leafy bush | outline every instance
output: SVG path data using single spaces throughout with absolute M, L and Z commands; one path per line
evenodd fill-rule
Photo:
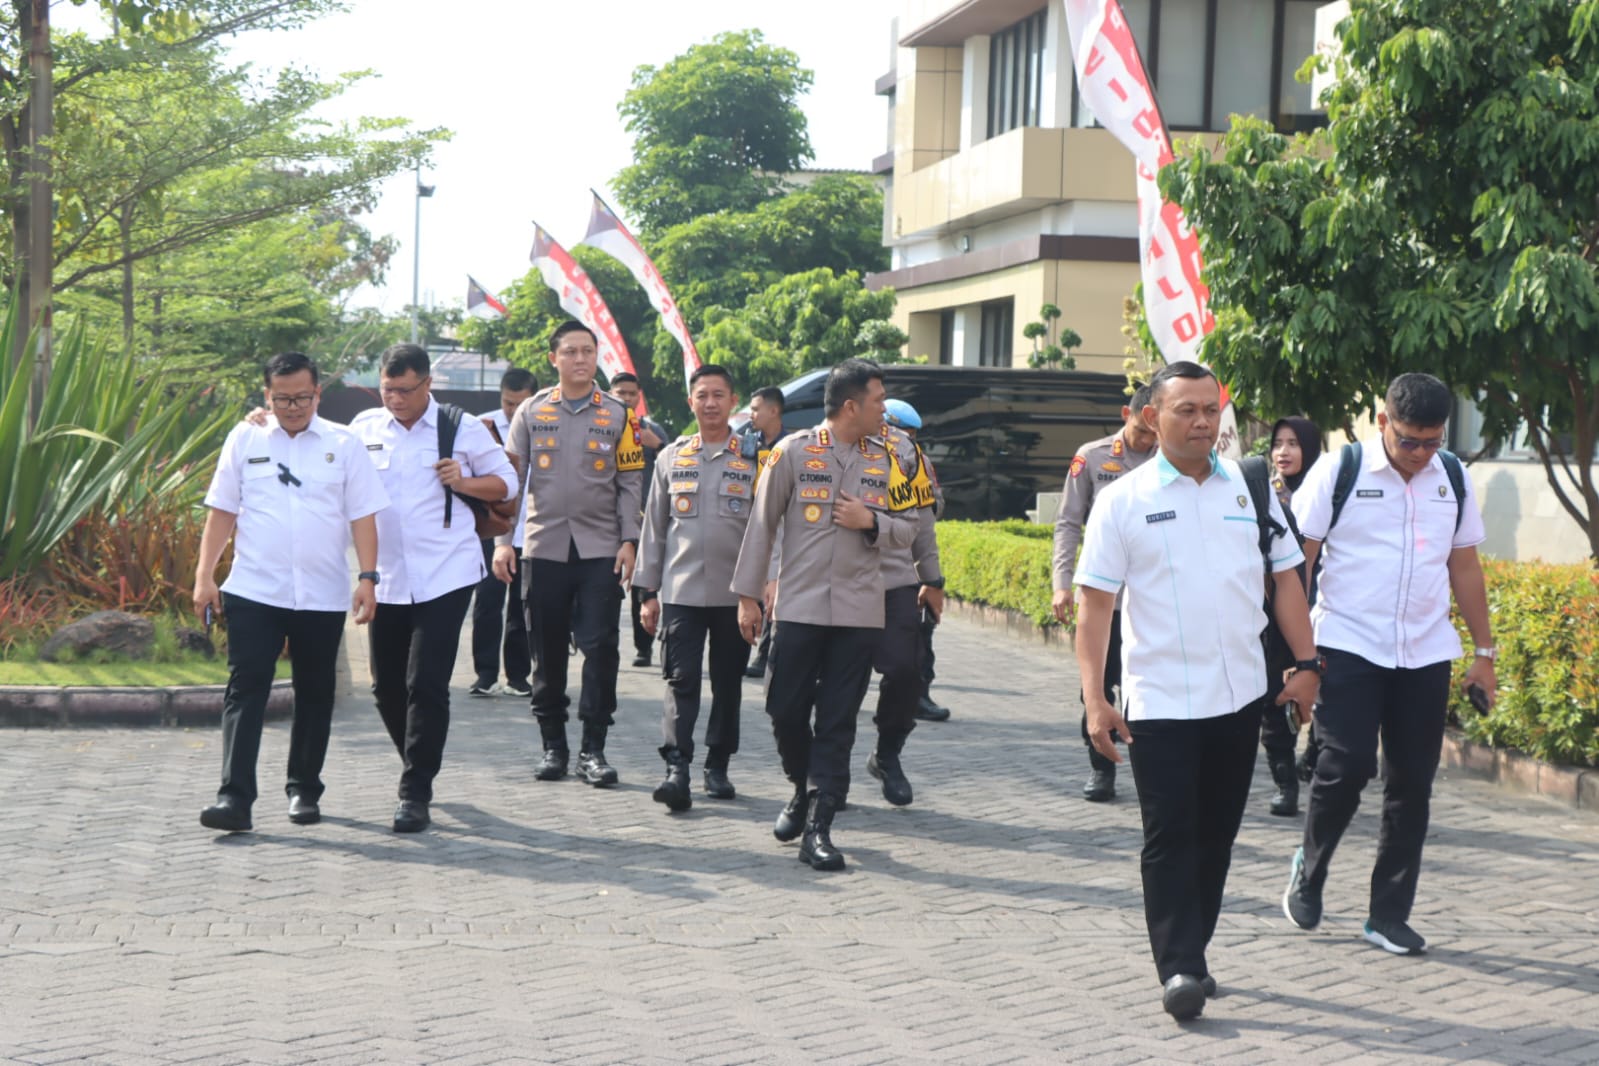
M 1471 739 L 1499 747 L 1512 747 L 1549 761 L 1593 765 L 1599 764 L 1599 575 L 1585 565 L 1557 565 L 1484 560 L 1493 630 L 1499 652 L 1496 668 L 1499 690 L 1496 705 L 1487 716 L 1476 712 L 1459 688 L 1470 659 L 1455 662 L 1451 712 Z M 1468 650 L 1473 643 L 1458 614 L 1455 620 Z
M 1041 627 L 1057 625 L 1051 607 L 1051 528 L 1015 520 L 1001 522 L 939 522 L 937 528 L 941 564 L 948 594 L 964 601 L 1019 611 Z

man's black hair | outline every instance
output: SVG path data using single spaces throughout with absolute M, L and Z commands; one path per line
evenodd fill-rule
M 760 400 L 774 407 L 781 413 L 786 407 L 785 397 L 780 388 L 775 386 L 767 386 L 754 391 L 751 400 Z
M 552 353 L 558 348 L 561 338 L 570 333 L 580 331 L 588 334 L 597 346 L 599 341 L 593 330 L 577 320 L 566 320 L 556 327 L 550 338 L 549 349 Z
M 730 392 L 736 392 L 736 387 L 731 373 L 724 367 L 714 364 L 703 364 L 691 374 L 688 382 L 689 390 L 692 395 L 694 384 L 703 377 L 718 377 L 724 379 Z
M 828 376 L 824 391 L 824 413 L 828 418 L 838 414 L 846 402 L 859 399 L 864 396 L 872 380 L 882 381 L 884 376 L 880 366 L 869 360 L 850 358 L 836 365 Z
M 266 387 L 271 389 L 273 377 L 286 376 L 309 370 L 314 387 L 319 384 L 319 372 L 315 363 L 305 353 L 291 351 L 275 355 L 268 360 L 264 367 L 263 378 Z
M 1214 373 L 1203 365 L 1190 361 L 1178 361 L 1161 367 L 1152 378 L 1149 384 L 1150 396 L 1150 403 L 1156 403 L 1168 383 L 1176 379 L 1199 380 L 1215 377 Z
M 1151 403 L 1153 391 L 1153 384 L 1145 384 L 1137 387 L 1130 397 L 1128 405 L 1131 411 L 1135 414 Z
M 1454 399 L 1447 386 L 1439 379 L 1426 373 L 1413 372 L 1400 375 L 1391 382 L 1385 397 L 1388 418 L 1416 428 L 1432 428 L 1444 425 L 1453 411 Z
M 533 375 L 529 370 L 519 367 L 513 367 L 504 372 L 499 387 L 504 391 L 513 392 L 532 391 L 536 385 L 536 381 Z
M 431 364 L 426 349 L 413 343 L 403 342 L 392 345 L 383 352 L 380 361 L 381 373 L 383 377 L 399 377 L 412 370 L 420 377 L 427 377 L 430 373 Z
M 640 384 L 638 377 L 634 373 L 624 371 L 616 374 L 609 379 L 609 383 L 612 388 L 618 385 L 627 383 Z

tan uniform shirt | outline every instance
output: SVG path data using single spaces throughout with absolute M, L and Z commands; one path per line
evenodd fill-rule
M 738 598 L 731 588 L 733 572 L 753 504 L 757 461 L 744 457 L 741 438 L 734 434 L 723 445 L 705 446 L 698 434 L 681 438 L 663 448 L 656 459 L 652 488 L 647 497 L 634 586 L 657 591 L 662 602 L 688 606 L 709 607 L 737 606 Z
M 934 520 L 942 505 L 942 495 L 932 468 L 917 443 L 889 427 L 885 427 L 884 438 L 899 465 L 903 483 L 913 487 L 924 483 L 933 490 L 930 502 L 925 491 L 912 499 L 902 512 L 916 522 L 916 535 L 910 548 L 885 548 L 881 550 L 884 590 L 924 584 L 936 584 L 942 581 Z M 891 493 L 891 508 L 895 501 Z
M 1054 591 L 1072 590 L 1075 564 L 1085 525 L 1096 495 L 1101 490 L 1158 453 L 1158 446 L 1145 453 L 1138 453 L 1128 448 L 1122 432 L 1088 443 L 1079 449 L 1069 468 L 1054 526 L 1054 548 L 1052 564 Z
M 519 496 L 518 511 L 526 514 L 523 557 L 566 561 L 573 542 L 581 559 L 613 557 L 624 541 L 638 541 L 644 460 L 634 413 L 598 389 L 577 405 L 562 399 L 558 384 L 534 395 L 520 406 L 511 422 L 506 450 L 527 474 L 525 513 Z M 498 543 L 511 544 L 509 534 Z
M 773 541 L 781 529 L 783 541 L 777 576 L 780 589 L 775 610 L 775 620 L 829 626 L 882 628 L 884 615 L 881 549 L 910 547 L 917 523 L 888 509 L 889 463 L 886 442 L 868 436 L 853 444 L 838 443 L 825 425 L 793 433 L 773 449 L 757 490 L 754 511 L 747 527 L 735 569 L 732 589 L 739 595 L 759 599 L 763 596 Z M 878 535 L 833 524 L 833 507 L 841 491 L 859 497 L 877 516 Z

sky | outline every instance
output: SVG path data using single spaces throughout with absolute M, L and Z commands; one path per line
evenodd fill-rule
M 236 38 L 230 54 L 265 71 L 291 64 L 328 76 L 365 69 L 377 74 L 319 112 L 321 118 L 406 117 L 420 128 L 443 126 L 455 131 L 453 140 L 438 147 L 421 180 L 437 190 L 421 202 L 420 285 L 423 305 L 463 305 L 468 273 L 495 293 L 527 271 L 535 220 L 569 248 L 586 232 L 593 187 L 620 211 L 607 185 L 630 160 L 631 139 L 615 110 L 639 65 L 662 65 L 687 48 L 724 31 L 758 27 L 770 44 L 789 48 L 816 77 L 804 100 L 816 167 L 865 170 L 888 146 L 886 100 L 874 95 L 874 81 L 891 67 L 891 22 L 900 0 L 694 0 L 676 4 L 647 0 L 353 0 L 347 13 L 328 17 L 292 33 L 253 33 Z M 383 184 L 380 204 L 363 222 L 376 234 L 391 234 L 401 242 L 383 288 L 360 290 L 350 302 L 398 314 L 411 300 L 415 177 L 406 173 Z M 69 29 L 89 18 L 84 9 L 54 4 L 56 25 Z

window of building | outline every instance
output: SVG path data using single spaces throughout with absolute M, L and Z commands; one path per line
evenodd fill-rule
M 953 309 L 946 309 L 940 312 L 939 321 L 939 335 L 937 355 L 937 364 L 942 365 L 953 365 L 955 361 L 955 335 L 956 313 Z
M 1047 8 L 990 37 L 987 136 L 991 138 L 1018 127 L 1039 125 L 1042 106 L 1043 59 Z
M 981 366 L 1010 367 L 1014 329 L 1014 299 L 986 302 L 981 305 L 979 362 Z
M 1325 115 L 1311 109 L 1310 88 L 1295 81 L 1294 74 L 1314 49 L 1314 11 L 1326 0 L 1126 0 L 1122 6 L 1155 86 L 1166 123 L 1173 131 L 1226 130 L 1232 113 L 1268 118 L 1283 130 L 1303 130 L 1325 125 Z M 1073 110 L 1077 126 L 1094 126 L 1095 118 L 1077 98 Z

